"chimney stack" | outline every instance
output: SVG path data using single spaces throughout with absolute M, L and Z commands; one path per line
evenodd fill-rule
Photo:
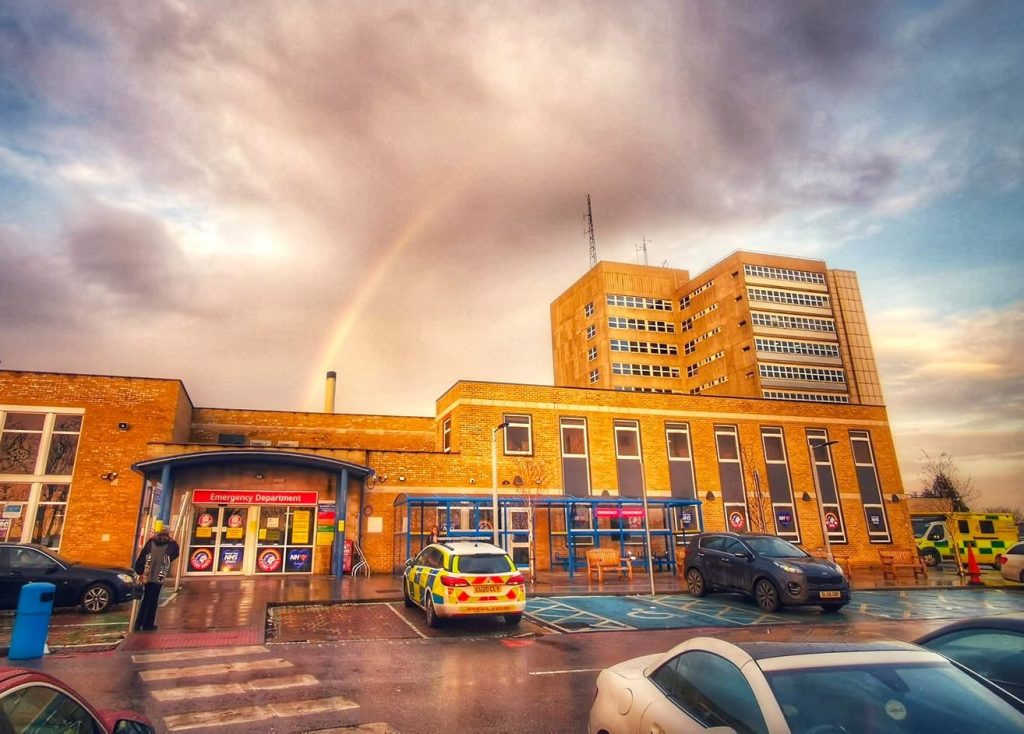
M 332 414 L 335 412 L 336 373 L 336 371 L 328 371 L 326 377 L 326 386 L 324 408 L 324 413 Z

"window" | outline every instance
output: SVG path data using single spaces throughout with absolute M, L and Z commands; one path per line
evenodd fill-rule
M 667 451 L 669 466 L 669 475 L 671 495 L 675 498 L 696 499 L 693 462 L 690 442 L 689 425 L 684 423 L 666 423 L 665 428 Z M 697 522 L 696 513 L 689 513 L 689 521 L 684 524 L 683 528 L 689 531 L 697 529 Z
M 676 345 L 657 342 L 637 341 L 618 339 L 612 339 L 610 342 L 610 350 L 616 352 L 625 352 L 674 355 L 679 354 Z
M 615 420 L 613 424 L 616 450 L 618 482 L 620 495 L 630 497 L 641 497 L 643 492 L 643 471 L 639 423 L 634 420 Z
M 693 353 L 699 343 L 721 332 L 721 327 L 715 327 L 685 344 L 684 347 L 684 353 L 689 354 Z M 690 322 L 690 327 L 687 328 L 692 328 L 692 322 Z
M 38 474 L 37 469 L 47 413 L 19 413 L 11 412 L 6 414 L 2 436 L 0 436 L 0 474 Z
M 592 369 L 589 374 L 589 380 L 590 384 L 598 382 L 600 378 L 600 373 L 599 369 Z
M 746 495 L 740 455 L 738 431 L 737 426 L 717 425 L 714 428 L 719 470 L 719 476 L 726 517 L 727 529 L 736 532 L 744 532 L 749 530 L 749 524 L 746 500 Z
M 782 280 L 825 285 L 824 273 L 756 265 L 744 264 L 744 274 L 749 277 L 758 277 L 776 280 Z
M 618 329 L 628 329 L 646 331 L 669 333 L 674 333 L 674 324 L 668 322 L 630 318 L 618 317 L 608 317 L 608 324 L 609 328 Z
M 680 374 L 679 368 L 660 365 L 617 363 L 613 363 L 612 370 L 614 374 L 653 377 L 657 377 L 678 378 Z
M 594 306 L 593 302 L 591 302 L 586 304 L 584 311 L 585 317 L 589 317 L 593 316 L 594 312 Z
M 755 326 L 834 333 L 836 329 L 834 320 L 825 318 L 818 318 L 784 315 L 760 312 L 751 312 L 751 317 Z
M 988 535 L 994 535 L 995 531 L 994 522 L 990 520 L 981 520 L 979 523 L 979 527 L 980 533 Z
M 48 685 L 34 684 L 6 693 L 0 701 L 0 707 L 6 720 L 12 725 L 11 730 L 22 732 L 72 732 L 76 734 L 98 734 L 104 730 L 86 709 L 67 694 Z
M 606 305 L 613 306 L 654 310 L 672 311 L 672 303 L 662 299 L 623 295 L 616 295 L 610 294 L 606 296 Z
M 845 404 L 849 403 L 849 399 L 848 395 L 842 394 L 825 394 L 769 390 L 765 390 L 761 393 L 765 399 L 815 402 Z
M 650 679 L 671 700 L 706 728 L 719 727 L 730 727 L 739 732 L 748 732 L 752 734 L 768 734 L 768 730 L 751 687 L 738 668 L 729 661 L 711 653 L 697 650 L 683 653 L 665 663 L 652 674 Z
M 833 358 L 839 358 L 839 346 L 833 343 L 799 341 L 786 339 L 776 339 L 756 337 L 755 342 L 757 351 L 784 354 Z
M 779 427 L 765 427 L 760 428 L 765 461 L 769 495 L 771 501 L 777 536 L 799 543 L 799 528 L 797 522 L 783 429 Z
M 442 439 L 443 451 L 447 453 L 452 451 L 452 421 L 451 416 L 446 416 L 443 422 Z
M 586 338 L 589 340 L 594 338 L 596 334 L 596 327 L 593 325 L 589 325 L 586 330 Z
M 748 287 L 748 297 L 751 302 L 764 302 L 789 305 L 828 308 L 830 304 L 828 295 L 814 294 L 795 291 Z
M 803 367 L 761 363 L 759 367 L 760 377 L 767 379 L 778 379 L 845 384 L 845 372 L 841 369 L 810 367 Z
M 587 425 L 585 419 L 564 417 L 560 421 L 561 445 L 564 493 L 568 495 L 583 497 L 590 495 L 589 461 L 587 442 Z
M 891 542 L 882 500 L 882 495 L 873 454 L 870 435 L 867 431 L 850 431 L 850 439 L 856 474 L 867 525 L 869 539 L 873 542 Z
M 504 431 L 505 455 L 527 455 L 532 454 L 532 420 L 530 415 L 505 414 L 502 421 L 509 423 Z
M 593 347 L 588 350 L 588 361 L 593 361 L 597 358 L 598 354 L 598 349 L 595 347 Z
M 846 543 L 845 524 L 842 509 L 840 504 L 830 448 L 834 441 L 830 441 L 826 430 L 807 428 L 806 435 L 811 456 L 814 483 L 821 505 L 829 543 Z
M 70 484 L 43 484 L 40 492 L 32 538 L 32 542 L 37 543 L 54 549 L 59 549 L 66 515 Z
M 702 293 L 710 288 L 714 285 L 714 280 L 710 280 L 694 290 L 680 300 L 679 304 L 681 309 L 689 307 L 692 298 Z

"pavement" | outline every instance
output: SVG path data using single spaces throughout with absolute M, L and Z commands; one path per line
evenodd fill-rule
M 286 576 L 187 578 L 165 584 L 157 619 L 158 631 L 128 634 L 131 610 L 127 605 L 103 615 L 88 615 L 72 610 L 58 610 L 53 615 L 47 641 L 49 651 L 88 652 L 118 649 L 136 651 L 252 645 L 291 639 L 297 626 L 303 628 L 302 640 L 314 639 L 318 627 L 333 640 L 347 629 L 354 639 L 368 639 L 365 627 L 369 625 L 378 633 L 402 622 L 369 609 L 351 613 L 351 604 L 401 600 L 401 579 L 386 573 L 363 577 Z M 686 581 L 668 572 L 654 572 L 653 576 L 641 571 L 631 580 L 610 577 L 600 584 L 578 573 L 571 577 L 565 572 L 540 572 L 527 590 L 530 598 L 572 596 L 625 596 L 650 595 L 652 586 L 657 596 L 678 597 L 687 593 Z M 919 579 L 909 572 L 894 579 L 884 579 L 880 569 L 857 569 L 851 584 L 854 590 L 889 590 L 974 588 L 951 567 L 930 568 L 927 579 Z M 982 571 L 983 588 L 1024 588 L 1002 578 L 998 572 L 988 569 Z M 10 641 L 13 613 L 0 615 L 0 652 Z

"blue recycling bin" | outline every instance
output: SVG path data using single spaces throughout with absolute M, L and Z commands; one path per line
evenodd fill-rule
M 48 582 L 33 582 L 24 585 L 21 589 L 13 627 L 11 642 L 8 655 L 9 660 L 27 660 L 41 657 L 44 653 L 52 611 L 55 591 L 55 585 Z

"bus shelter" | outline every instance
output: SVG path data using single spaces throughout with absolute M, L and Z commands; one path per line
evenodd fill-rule
M 498 498 L 498 543 L 509 552 L 518 567 L 528 568 L 532 556 L 541 570 L 566 571 L 571 578 L 580 566 L 585 567 L 585 550 L 602 547 L 616 548 L 623 557 L 631 557 L 635 565 L 645 568 L 651 562 L 657 570 L 675 571 L 677 548 L 685 545 L 689 536 L 704 529 L 700 500 L 673 498 L 648 498 L 646 524 L 642 499 L 612 496 L 582 497 L 563 495 L 530 496 L 506 496 Z M 450 540 L 493 542 L 493 498 L 489 495 L 403 495 L 395 498 L 396 524 L 393 547 L 393 572 L 400 575 L 405 561 L 431 542 Z M 650 529 L 650 554 L 648 558 L 644 533 Z

